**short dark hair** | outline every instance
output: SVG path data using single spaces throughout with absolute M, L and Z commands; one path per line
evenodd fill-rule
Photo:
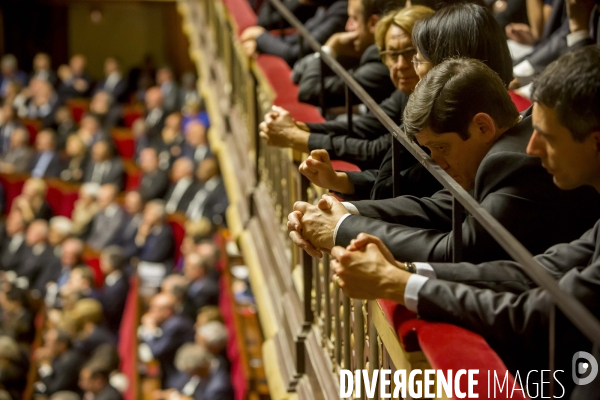
M 365 22 L 373 15 L 383 15 L 389 8 L 391 1 L 389 0 L 361 0 L 363 19 L 364 17 Z M 398 0 L 393 2 L 394 8 L 401 7 L 405 6 L 406 0 Z
M 569 130 L 575 140 L 582 141 L 594 131 L 600 131 L 600 49 L 595 46 L 590 46 L 563 55 L 548 66 L 534 81 L 532 86 L 531 97 L 533 101 L 545 106 L 556 110 L 558 121 Z
M 513 79 L 513 65 L 505 34 L 489 10 L 476 4 L 459 3 L 449 5 L 442 8 L 433 14 L 417 21 L 413 30 L 413 44 L 424 58 L 435 66 L 449 58 L 456 57 L 474 58 L 483 62 L 500 76 L 506 88 Z
M 104 363 L 93 359 L 86 364 L 85 364 L 84 368 L 89 369 L 91 377 L 95 379 L 97 378 L 101 378 L 108 383 L 111 371 L 109 365 Z
M 121 271 L 125 263 L 125 259 L 122 248 L 116 245 L 112 245 L 102 250 L 101 256 L 104 256 L 113 269 Z
M 448 59 L 432 69 L 419 83 L 410 97 L 404 112 L 404 129 L 409 138 L 413 139 L 417 133 L 428 127 L 435 133 L 443 133 L 456 132 L 464 141 L 469 138 L 468 127 L 476 113 L 487 113 L 500 128 L 510 127 L 517 119 L 519 114 L 507 91 L 499 77 L 481 61 L 473 59 Z

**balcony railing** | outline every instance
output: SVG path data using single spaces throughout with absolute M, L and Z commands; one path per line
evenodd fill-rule
M 311 258 L 292 244 L 287 235 L 286 222 L 296 200 L 315 202 L 324 191 L 312 185 L 297 171 L 302 155 L 291 150 L 269 147 L 259 139 L 258 125 L 274 103 L 288 109 L 294 118 L 308 122 L 323 121 L 317 109 L 297 102 L 295 89 L 289 79 L 290 70 L 283 60 L 265 54 L 250 60 L 243 52 L 238 37 L 243 29 L 256 24 L 256 17 L 246 0 L 179 0 L 179 9 L 184 18 L 184 28 L 190 40 L 190 53 L 200 76 L 200 85 L 211 118 L 210 141 L 219 157 L 231 204 L 227 217 L 232 232 L 239 242 L 251 272 L 250 279 L 257 299 L 262 327 L 266 341 L 262 350 L 272 398 L 339 399 L 339 369 L 404 369 L 445 368 L 443 361 L 429 362 L 437 346 L 430 332 L 447 333 L 446 346 L 474 346 L 480 350 L 479 358 L 461 358 L 461 368 L 467 369 L 485 359 L 488 368 L 504 376 L 505 366 L 481 337 L 448 324 L 430 324 L 418 320 L 409 312 L 388 302 L 351 300 L 333 283 L 327 255 L 321 260 Z M 269 0 L 302 37 L 305 51 L 320 52 L 322 63 L 343 79 L 347 87 L 346 106 L 351 124 L 351 91 L 373 113 L 394 136 L 393 145 L 406 147 L 454 196 L 454 260 L 459 262 L 461 253 L 461 216 L 466 209 L 527 272 L 536 283 L 547 290 L 557 305 L 591 341 L 598 343 L 600 336 L 600 323 L 577 301 L 559 290 L 557 283 L 532 257 L 524 247 L 418 147 L 408 140 L 400 129 L 334 59 L 321 51 L 320 46 L 279 0 Z M 551 315 L 550 338 L 554 337 L 554 311 Z M 554 344 L 551 339 L 549 352 L 552 356 Z M 485 385 L 480 393 L 488 393 Z

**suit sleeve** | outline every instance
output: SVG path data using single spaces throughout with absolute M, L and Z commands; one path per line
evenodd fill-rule
M 64 362 L 60 366 L 60 370 L 56 371 L 52 374 L 42 379 L 42 381 L 46 387 L 46 393 L 51 394 L 61 390 L 68 390 L 77 387 L 79 367 L 80 363 L 77 357 L 72 354 L 70 354 Z
M 369 139 L 365 139 L 348 136 L 334 136 L 319 134 L 310 134 L 308 146 L 310 151 L 317 149 L 326 149 L 331 159 L 338 160 L 343 160 L 354 164 L 363 169 L 375 169 L 379 167 L 386 153 L 390 147 L 391 135 L 385 132 L 383 135 Z

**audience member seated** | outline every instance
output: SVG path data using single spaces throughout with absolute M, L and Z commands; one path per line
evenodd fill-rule
M 47 129 L 39 132 L 36 137 L 35 144 L 36 154 L 30 165 L 29 171 L 31 172 L 31 176 L 35 178 L 59 177 L 62 170 L 61 160 L 56 147 L 56 137 L 54 131 Z
M 0 385 L 9 395 L 8 400 L 19 399 L 27 383 L 27 375 L 29 364 L 26 356 L 21 350 L 18 343 L 12 337 L 4 335 L 0 337 Z
M 100 187 L 97 183 L 84 183 L 80 188 L 78 198 L 75 202 L 71 217 L 72 223 L 72 234 L 80 238 L 86 238 L 91 228 L 91 224 L 95 216 L 99 210 L 99 206 L 97 200 Z
M 172 274 L 165 277 L 161 284 L 160 292 L 172 294 L 175 298 L 175 309 L 176 313 L 181 314 L 184 312 L 186 300 L 186 293 L 189 286 L 189 281 L 187 277 L 183 275 L 176 274 Z
M 156 82 L 161 91 L 163 99 L 164 112 L 169 113 L 180 110 L 182 105 L 180 89 L 179 85 L 175 82 L 172 70 L 168 67 L 164 66 L 157 71 L 156 76 Z
M 99 141 L 105 140 L 109 140 L 107 133 L 102 128 L 101 122 L 98 116 L 92 113 L 88 112 L 82 116 L 79 129 L 77 133 L 88 148 L 90 148 Z
M 102 250 L 100 257 L 100 268 L 104 276 L 104 285 L 99 294 L 99 299 L 101 303 L 104 314 L 104 320 L 105 324 L 113 334 L 118 335 L 119 329 L 129 290 L 129 283 L 128 278 L 123 272 L 126 261 L 124 257 L 123 250 L 117 246 L 110 246 Z
M 31 80 L 36 79 L 50 83 L 53 86 L 55 86 L 57 82 L 57 77 L 56 73 L 52 70 L 51 59 L 49 55 L 45 53 L 38 53 L 34 56 L 33 63 L 33 71 L 30 77 Z
M 151 298 L 149 311 L 142 316 L 138 335 L 140 339 L 139 356 L 141 360 L 146 362 L 156 359 L 161 365 L 161 379 L 162 387 L 175 387 L 183 375 L 175 369 L 174 360 L 177 349 L 183 344 L 194 340 L 193 324 L 185 317 L 176 314 L 174 308 L 176 300 L 172 294 L 166 293 L 160 293 Z
M 7 335 L 21 343 L 28 344 L 32 342 L 34 337 L 34 333 L 33 316 L 28 308 L 27 293 L 25 290 L 13 286 L 7 291 L 0 291 L 0 335 Z
M 95 89 L 96 92 L 100 91 L 104 91 L 110 94 L 112 98 L 119 102 L 125 102 L 126 98 L 127 84 L 127 80 L 123 77 L 118 60 L 112 56 L 105 59 L 104 66 L 104 77 L 97 85 Z
M 195 320 L 200 309 L 205 306 L 219 304 L 219 286 L 218 281 L 213 280 L 213 276 L 210 272 L 210 267 L 209 263 L 202 259 L 200 255 L 192 253 L 185 258 L 183 272 L 189 283 L 186 293 L 183 314 L 189 317 L 190 320 Z
M 26 74 L 18 69 L 18 60 L 14 55 L 10 54 L 4 54 L 0 60 L 0 98 L 4 99 L 6 97 L 8 85 L 12 82 L 18 83 L 20 87 L 24 87 L 27 83 L 28 79 Z
M 181 212 L 185 212 L 188 208 L 198 189 L 199 189 L 197 185 L 194 181 L 194 163 L 189 159 L 183 157 L 176 160 L 171 171 L 171 185 L 165 196 L 165 200 L 166 204 L 165 209 L 168 214 L 172 214 L 177 211 Z
M 122 396 L 119 391 L 112 386 L 109 381 L 110 377 L 110 372 L 105 365 L 92 361 L 84 365 L 79 375 L 79 387 L 83 390 L 85 398 L 92 398 L 95 400 L 121 400 Z
M 48 128 L 54 125 L 55 121 L 55 113 L 59 106 L 59 99 L 52 86 L 49 82 L 36 79 L 33 79 L 26 91 L 21 91 L 13 105 L 17 110 L 18 117 L 35 120 L 40 119 L 43 128 Z
M 182 146 L 185 140 L 181 132 L 182 120 L 182 115 L 178 112 L 173 112 L 166 118 L 164 127 L 161 133 L 161 141 L 157 148 L 159 160 L 159 165 L 161 169 L 166 170 L 170 169 L 175 159 L 176 159 L 182 154 Z
M 125 177 L 125 171 L 122 159 L 116 155 L 109 141 L 102 140 L 95 143 L 92 148 L 91 155 L 91 159 L 86 165 L 83 176 L 83 182 L 89 182 L 101 185 L 108 184 L 113 184 L 120 190 L 124 187 Z
M 79 263 L 71 267 L 67 282 L 60 290 L 61 297 L 66 297 L 76 292 L 78 297 L 82 299 L 87 298 L 98 300 L 100 299 L 100 295 L 99 291 L 95 289 L 95 273 L 89 266 Z
M 261 3 L 257 13 L 258 20 L 257 25 L 269 30 L 284 28 L 289 28 L 289 23 L 269 1 Z M 290 10 L 300 22 L 304 23 L 314 15 L 318 8 L 318 5 L 298 0 L 284 0 L 283 3 L 288 10 Z
M 34 351 L 33 360 L 37 366 L 40 379 L 34 386 L 35 392 L 41 395 L 50 396 L 57 392 L 65 390 L 79 392 L 78 381 L 78 374 L 85 358 L 78 352 L 72 348 L 72 339 L 67 332 L 52 328 L 46 331 L 44 335 L 44 345 Z
M 59 69 L 59 76 L 61 80 L 58 90 L 60 98 L 64 100 L 75 98 L 88 97 L 92 83 L 92 79 L 85 71 L 87 62 L 86 57 L 80 54 L 77 54 L 71 57 L 68 68 Z
M 87 149 L 85 144 L 77 134 L 71 134 L 66 140 L 65 151 L 68 158 L 68 162 L 66 162 L 64 168 L 60 174 L 61 180 L 69 182 L 78 183 L 83 181 L 84 177 L 84 172 L 86 171 L 89 160 Z
M 348 0 L 348 20 L 346 24 L 346 32 L 335 33 L 328 40 L 322 48 L 334 58 L 347 56 L 360 57 L 359 65 L 354 69 L 349 71 L 351 75 L 378 104 L 393 93 L 394 87 L 390 79 L 390 74 L 388 69 L 382 61 L 380 50 L 375 43 L 375 28 L 383 13 L 389 9 L 394 9 L 401 6 L 400 1 L 395 3 L 384 0 Z M 298 101 L 320 106 L 321 86 L 321 61 L 318 54 L 309 54 L 294 65 L 293 80 L 298 86 Z M 345 105 L 345 82 L 325 66 L 323 99 L 325 107 L 336 107 Z
M 125 212 L 119 205 L 117 201 L 118 189 L 114 184 L 107 183 L 101 186 L 98 195 L 97 201 L 99 210 L 93 219 L 90 232 L 86 243 L 91 247 L 98 250 L 103 248 L 110 244 L 116 237 L 125 219 Z
M 25 242 L 27 247 L 15 272 L 18 278 L 16 282 L 17 286 L 24 288 L 33 288 L 38 289 L 45 286 L 43 274 L 52 264 L 56 263 L 56 257 L 54 256 L 53 249 L 48 243 L 48 225 L 47 221 L 41 220 L 35 220 L 29 226 L 26 233 Z
M 95 93 L 91 99 L 89 112 L 99 120 L 103 132 L 109 132 L 120 122 L 122 110 L 119 104 L 115 103 L 110 93 L 106 91 L 100 90 Z
M 142 148 L 146 147 L 149 145 L 153 145 L 160 140 L 160 135 L 164 126 L 167 113 L 163 105 L 163 95 L 161 89 L 155 86 L 148 89 L 145 94 L 145 103 L 144 130 L 143 143 L 137 143 Z
M 57 133 L 57 138 L 58 148 L 61 150 L 65 149 L 66 144 L 68 139 L 72 134 L 77 132 L 78 128 L 73 118 L 71 110 L 66 106 L 62 106 L 57 109 L 55 117 L 55 123 L 54 127 Z
M 209 147 L 206 135 L 206 126 L 197 121 L 190 121 L 187 125 L 185 131 L 185 141 L 182 146 L 182 156 L 190 159 L 194 162 L 195 166 L 206 158 L 211 156 L 212 154 Z
M 7 153 L 10 147 L 12 135 L 15 129 L 24 127 L 19 121 L 15 114 L 15 111 L 12 106 L 11 102 L 6 102 L 0 109 L 0 148 L 3 155 Z
M 203 160 L 198 166 L 196 176 L 201 186 L 190 203 L 186 213 L 189 219 L 194 220 L 198 220 L 204 217 L 208 219 L 215 225 L 220 225 L 224 223 L 225 214 L 228 204 L 227 195 L 216 158 L 210 157 Z
M 32 150 L 29 146 L 29 134 L 26 128 L 18 127 L 12 131 L 10 138 L 10 143 L 7 149 L 0 157 L 0 173 L 8 174 L 17 173 L 25 173 L 29 172 L 31 163 L 34 155 Z
M 21 194 L 15 198 L 11 207 L 14 210 L 18 210 L 26 222 L 28 223 L 36 219 L 42 219 L 49 220 L 53 214 L 51 209 L 46 200 L 47 185 L 41 178 L 29 178 L 24 184 Z
M 160 168 L 158 155 L 156 149 L 151 147 L 141 150 L 140 155 L 139 163 L 142 171 L 142 176 L 138 190 L 144 201 L 147 201 L 164 197 L 168 189 L 169 183 L 169 177 L 168 173 Z
M 27 226 L 21 214 L 18 210 L 12 210 L 8 215 L 5 222 L 4 227 L 6 235 L 0 246 L 0 269 L 6 271 L 15 271 L 20 264 L 22 258 L 26 251 L 27 247 L 25 240 L 25 233 Z
M 90 298 L 83 298 L 76 303 L 71 315 L 75 320 L 78 327 L 78 334 L 73 343 L 73 348 L 88 359 L 98 347 L 103 344 L 107 344 L 116 345 L 117 341 L 117 337 L 101 324 L 103 317 L 103 312 L 101 304 L 97 300 Z
M 44 286 L 39 289 L 41 290 L 46 289 L 46 304 L 52 306 L 56 304 L 56 296 L 63 288 L 70 283 L 72 271 L 78 266 L 82 265 L 82 258 L 84 249 L 82 240 L 74 238 L 67 238 L 61 246 L 61 252 L 58 264 L 49 265 L 44 272 L 43 277 L 43 282 Z
M 135 241 L 136 234 L 143 218 L 144 203 L 138 191 L 130 191 L 126 193 L 124 200 L 124 209 L 126 213 L 125 220 L 119 233 L 116 237 L 114 243 L 123 249 L 123 254 L 126 259 L 129 259 L 137 254 L 138 250 Z
M 195 341 L 207 349 L 219 362 L 219 368 L 229 372 L 230 369 L 230 362 L 227 357 L 227 353 L 228 333 L 225 325 L 221 322 L 214 320 L 205 323 L 198 327 L 196 331 Z
M 244 49 L 249 56 L 258 53 L 270 54 L 282 57 L 291 67 L 300 58 L 305 55 L 301 53 L 300 35 L 293 34 L 282 37 L 277 36 L 268 32 L 263 28 L 259 26 L 254 26 L 245 29 L 240 36 Z M 315 16 L 306 21 L 305 27 L 313 36 L 318 42 L 324 44 L 334 33 L 343 31 L 348 18 L 347 7 L 347 1 L 339 0 L 320 0 L 313 2 L 321 9 L 315 13 Z
M 199 94 L 197 88 L 197 78 L 194 72 L 189 71 L 184 73 L 181 77 L 181 86 L 180 93 L 182 114 L 190 104 L 198 104 L 202 103 L 202 99 Z
M 55 249 L 54 253 L 58 258 L 61 254 L 60 246 L 66 239 L 70 237 L 72 230 L 72 223 L 70 219 L 66 217 L 62 216 L 54 216 L 49 221 L 49 230 L 48 241 L 51 246 Z

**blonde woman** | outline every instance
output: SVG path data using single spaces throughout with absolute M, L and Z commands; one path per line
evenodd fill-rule
M 29 178 L 24 185 L 21 194 L 14 199 L 11 209 L 16 209 L 21 212 L 24 220 L 28 223 L 36 219 L 41 219 L 48 220 L 54 215 L 46 200 L 47 186 L 43 179 L 37 178 Z

